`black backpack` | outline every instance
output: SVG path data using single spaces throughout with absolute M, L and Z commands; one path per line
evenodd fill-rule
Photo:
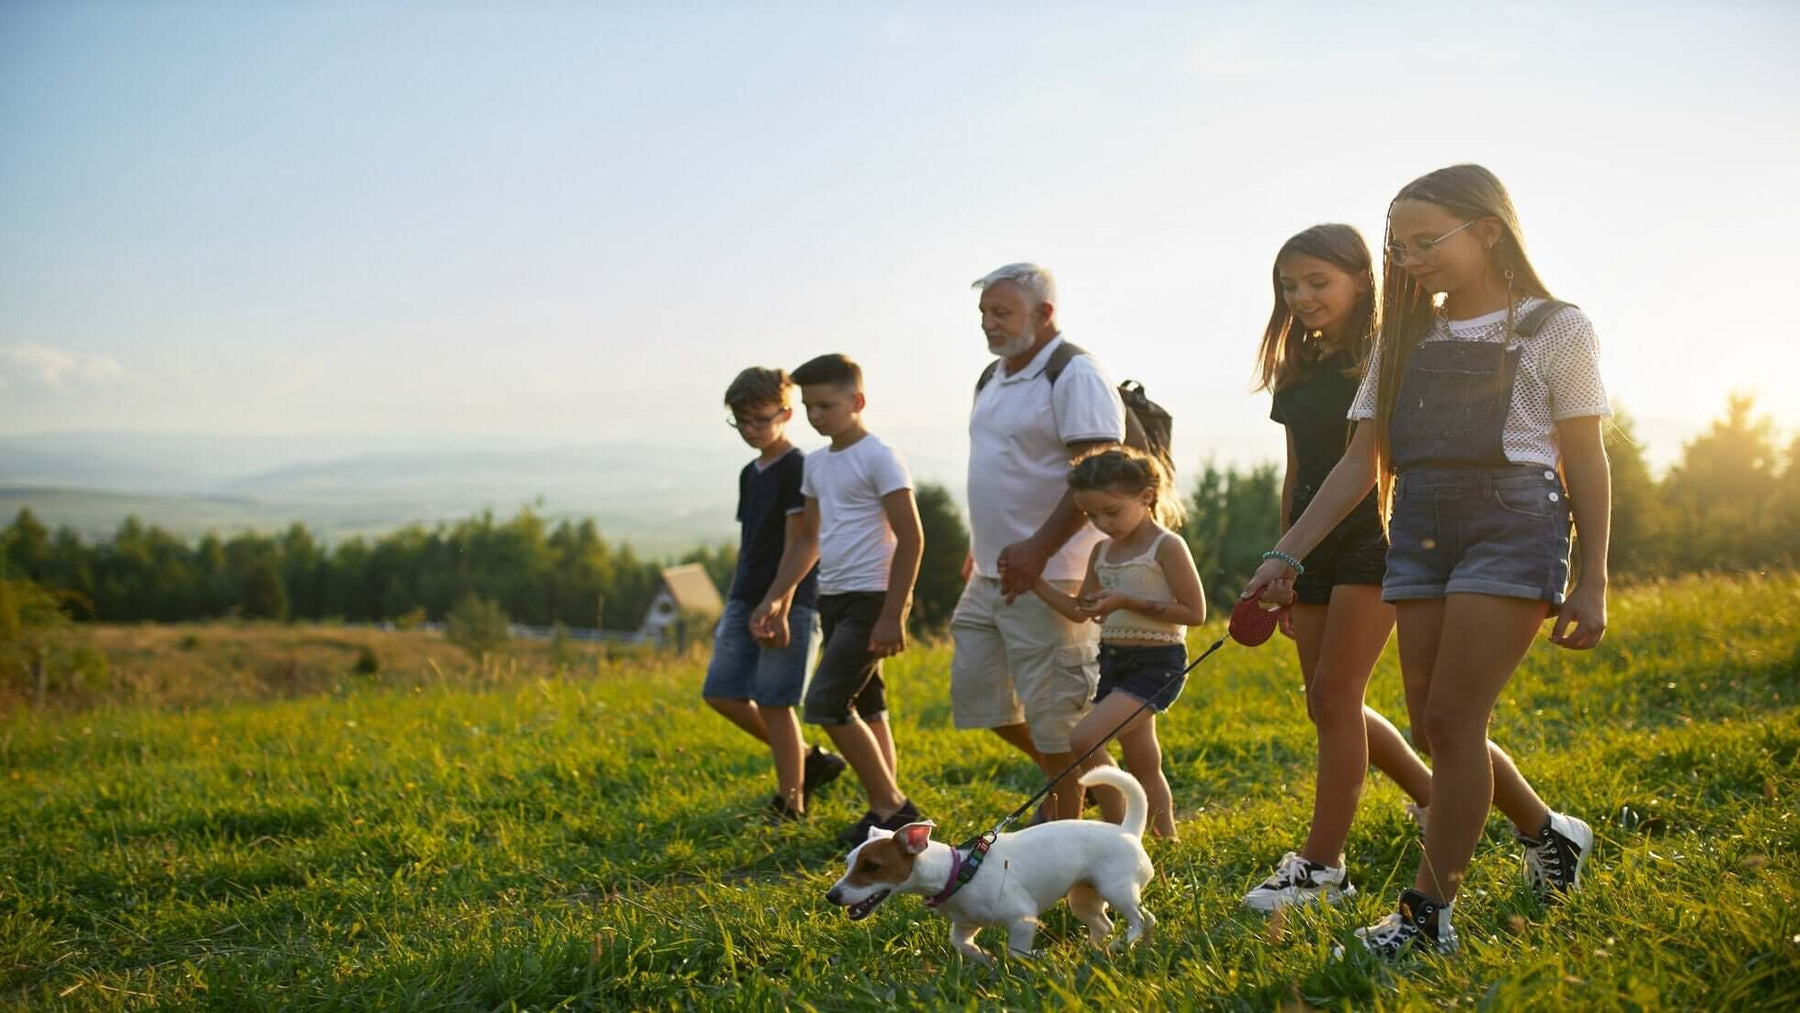
M 1173 475 L 1174 471 L 1172 456 L 1172 418 L 1166 410 L 1148 398 L 1141 383 L 1129 379 L 1118 384 L 1117 391 L 1124 405 L 1125 433 L 1124 444 L 1154 457 Z M 1072 359 L 1086 353 L 1084 349 L 1064 339 L 1051 354 L 1042 374 L 1052 386 Z M 976 384 L 977 395 L 994 378 L 1001 363 L 998 359 L 985 367 Z

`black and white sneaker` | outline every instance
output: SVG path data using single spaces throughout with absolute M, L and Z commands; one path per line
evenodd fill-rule
M 765 823 L 772 825 L 788 822 L 796 822 L 805 819 L 804 811 L 791 808 L 781 794 L 774 794 L 770 798 L 764 811 L 763 818 Z
M 814 792 L 837 778 L 847 768 L 847 762 L 840 756 L 814 744 L 805 756 L 803 766 L 803 794 L 809 805 Z
M 1252 889 L 1242 899 L 1242 906 L 1267 913 L 1272 913 L 1282 908 L 1316 901 L 1329 902 L 1354 896 L 1357 889 L 1350 883 L 1345 868 L 1326 866 L 1309 860 L 1291 851 L 1283 856 L 1274 874 Z
M 1444 904 L 1434 903 L 1413 889 L 1402 893 L 1397 911 L 1374 925 L 1355 930 L 1355 935 L 1374 956 L 1389 961 L 1397 960 L 1410 949 L 1428 947 L 1444 955 L 1455 953 L 1459 947 L 1459 940 L 1451 924 L 1453 902 Z
M 1515 831 L 1515 838 L 1524 845 L 1523 870 L 1527 883 L 1543 897 L 1549 899 L 1559 893 L 1571 892 L 1579 888 L 1581 871 L 1592 848 L 1594 835 L 1591 827 L 1581 819 L 1552 811 L 1536 840 Z

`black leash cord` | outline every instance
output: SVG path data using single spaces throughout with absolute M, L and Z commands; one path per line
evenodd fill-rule
M 990 831 L 971 840 L 970 844 L 984 837 L 996 836 L 1050 792 L 1097 751 L 1101 749 L 1149 707 L 1153 698 L 1145 700 L 1122 722 L 1047 783 L 1025 802 L 1005 817 Z M 1229 638 L 1229 631 L 1186 666 L 1179 675 L 1186 676 L 1203 661 L 1223 646 Z M 1176 677 L 1166 677 L 1158 694 Z

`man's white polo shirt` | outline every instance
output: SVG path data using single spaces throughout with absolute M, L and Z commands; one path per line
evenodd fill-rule
M 1124 439 L 1124 408 L 1114 386 L 1090 354 L 1073 357 L 1052 386 L 1043 373 L 1050 357 L 1064 339 L 1060 335 L 1045 345 L 1021 371 L 1008 375 L 1003 362 L 992 379 L 975 397 L 970 419 L 968 493 L 975 572 L 982 577 L 998 577 L 997 559 L 1002 548 L 1028 538 L 1046 521 L 1067 490 L 1069 443 Z M 1048 563 L 1043 576 L 1055 580 L 1081 579 L 1093 545 L 1105 536 L 1085 524 Z

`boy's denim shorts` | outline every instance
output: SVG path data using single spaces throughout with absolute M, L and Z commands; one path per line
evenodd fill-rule
M 1563 603 L 1569 572 L 1571 516 L 1569 499 L 1555 468 L 1534 465 L 1487 469 L 1414 469 L 1398 475 L 1389 527 L 1390 546 L 1382 596 L 1386 602 L 1440 598 L 1453 593 L 1477 593 L 1550 602 L 1553 612 Z
M 1174 703 L 1185 685 L 1186 649 L 1182 644 L 1125 646 L 1101 642 L 1099 655 L 1100 675 L 1094 702 L 1098 703 L 1116 690 L 1139 701 L 1149 701 L 1154 711 L 1161 713 Z
M 799 704 L 806 688 L 807 668 L 819 640 L 819 621 L 816 609 L 795 605 L 788 615 L 790 638 L 786 648 L 764 648 L 751 637 L 747 624 L 755 607 L 748 602 L 730 598 L 715 629 L 713 650 L 702 692 L 702 696 L 753 701 L 760 706 L 791 707 Z

